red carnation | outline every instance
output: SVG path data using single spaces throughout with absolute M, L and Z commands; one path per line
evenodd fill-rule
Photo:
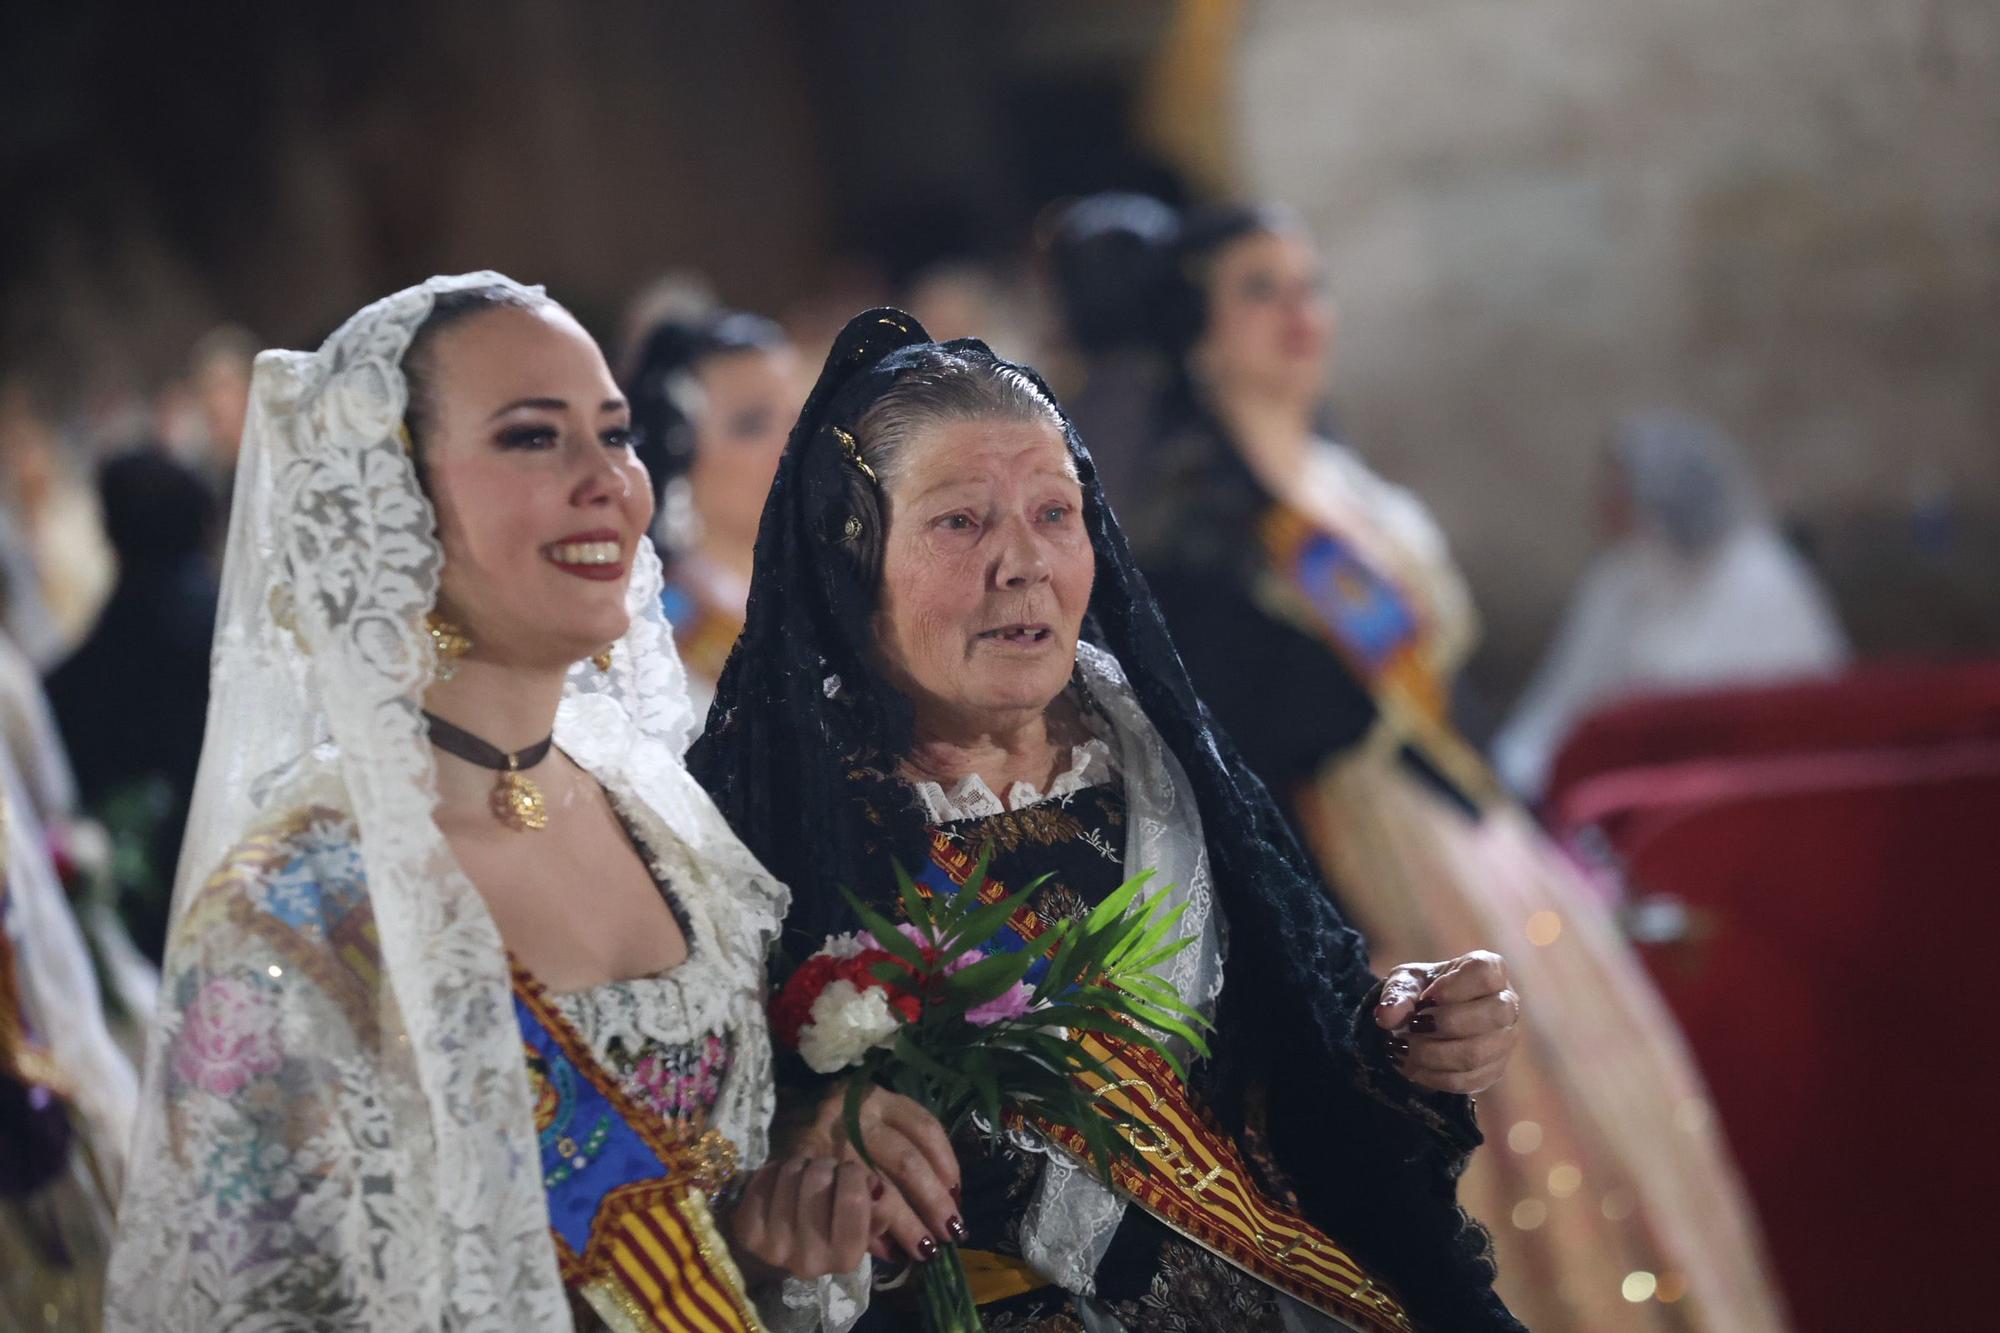
M 801 1031 L 810 1020 L 812 1006 L 826 986 L 839 974 L 842 961 L 821 953 L 808 959 L 792 975 L 770 1002 L 770 1017 L 774 1035 L 783 1047 L 796 1049 Z

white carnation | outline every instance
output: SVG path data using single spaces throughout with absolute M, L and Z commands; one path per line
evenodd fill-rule
M 829 937 L 818 953 L 842 960 L 850 959 L 857 956 L 869 946 L 863 943 L 859 931 L 843 934 L 837 934 Z
M 798 1051 L 811 1070 L 827 1075 L 857 1064 L 869 1050 L 888 1043 L 900 1026 L 896 1014 L 890 1009 L 886 992 L 877 986 L 860 991 L 848 980 L 834 980 L 825 987 L 812 1005 L 809 1022 L 801 1029 Z

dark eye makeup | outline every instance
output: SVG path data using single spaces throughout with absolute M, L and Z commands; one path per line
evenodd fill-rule
M 561 431 L 554 426 L 538 423 L 524 423 L 501 430 L 495 438 L 502 448 L 536 451 L 554 448 L 559 444 Z M 637 443 L 636 433 L 628 426 L 619 426 L 602 432 L 599 437 L 605 446 L 615 448 L 631 448 Z

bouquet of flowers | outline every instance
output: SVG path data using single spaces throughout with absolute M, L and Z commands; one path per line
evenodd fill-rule
M 1174 933 L 1182 908 L 1168 906 L 1164 895 L 1141 899 L 1150 871 L 1125 883 L 1086 916 L 1054 924 L 1032 940 L 1008 949 L 1006 928 L 1041 884 L 990 903 L 982 901 L 988 861 L 984 856 L 956 893 L 940 897 L 921 891 L 899 867 L 895 873 L 905 922 L 899 926 L 846 893 L 863 931 L 833 938 L 796 970 L 771 1003 L 774 1035 L 820 1074 L 848 1073 L 844 1116 L 848 1134 L 865 1159 L 858 1110 L 869 1088 L 880 1085 L 924 1104 L 950 1133 L 1001 1134 L 1008 1116 L 1075 1131 L 1088 1147 L 1091 1167 L 1108 1180 L 1114 1159 L 1135 1151 L 1119 1132 L 1121 1118 L 1077 1080 L 1103 1068 L 1073 1035 L 1092 1030 L 1155 1051 L 1181 1072 L 1169 1038 L 1205 1055 L 1204 1021 L 1159 974 L 1159 965 L 1193 942 Z M 932 1333 L 966 1333 L 983 1328 L 957 1248 L 948 1242 L 923 1269 L 921 1300 Z

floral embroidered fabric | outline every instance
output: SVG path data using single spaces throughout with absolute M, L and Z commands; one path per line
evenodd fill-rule
M 981 1307 L 988 1329 L 1104 1328 L 1108 1319 L 1128 1330 L 1173 1330 L 1177 1333 L 1281 1333 L 1288 1329 L 1331 1329 L 1345 1326 L 1296 1303 L 1215 1255 L 1183 1239 L 1142 1209 L 1128 1207 L 1119 1218 L 1091 1278 L 1092 1294 L 1081 1297 L 1053 1284 Z M 1128 813 L 1124 781 L 1117 779 L 1115 757 L 1104 741 L 1076 747 L 1076 763 L 1044 798 L 983 815 L 938 822 L 933 828 L 974 855 L 990 853 L 990 878 L 1014 890 L 1046 875 L 1032 905 L 1044 919 L 1059 920 L 1082 916 L 1124 882 Z M 959 1145 L 970 1247 L 1018 1259 L 1035 1242 L 1031 1209 L 1042 1170 L 1051 1163 L 1040 1151 L 1020 1144 L 995 1151 L 969 1140 Z M 1103 774 L 1098 782 L 1079 786 L 1072 778 Z
M 677 1031 L 684 1020 L 678 999 L 659 977 L 611 983 L 587 991 L 551 997 L 556 1006 L 585 1040 L 596 1057 L 640 1107 L 668 1121 L 702 1121 L 713 1112 L 731 1064 L 732 1049 L 727 1033 L 713 1031 L 684 1040 L 665 1040 L 652 1033 Z M 644 1035 L 629 1040 L 625 1030 L 636 1030 Z

